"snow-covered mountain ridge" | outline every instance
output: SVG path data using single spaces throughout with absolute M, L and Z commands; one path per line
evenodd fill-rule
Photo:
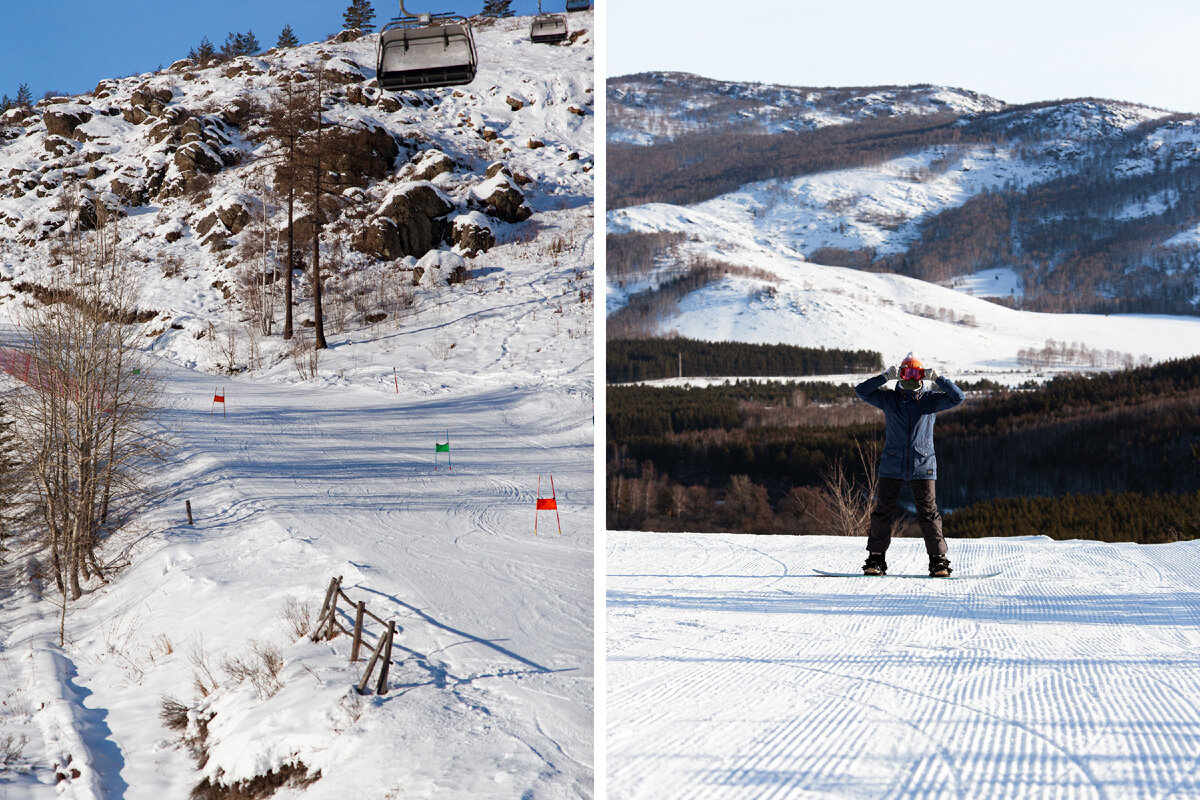
M 808 88 L 766 84 L 718 81 L 687 73 L 651 72 L 608 79 L 606 86 L 609 114 L 607 134 L 610 143 L 648 145 L 666 142 L 684 133 L 699 131 L 711 126 L 734 125 L 767 133 L 807 130 L 869 118 L 954 112 L 966 114 L 1001 110 L 1006 104 L 988 96 L 960 89 L 934 86 L 888 86 L 857 88 Z
M 630 119 L 630 128 L 611 127 L 610 185 L 630 201 L 609 203 L 612 230 L 670 230 L 707 240 L 750 240 L 823 263 L 888 270 L 939 283 L 958 282 L 977 272 L 1000 269 L 1015 274 L 1020 290 L 1004 296 L 1032 309 L 1194 313 L 1200 296 L 1200 118 L 1124 102 L 1084 99 L 1013 106 L 953 89 L 919 87 L 813 90 L 772 87 L 770 92 L 756 84 L 723 84 L 692 76 L 654 75 L 617 79 L 608 91 L 612 117 Z M 778 119 L 809 120 L 780 134 Z M 685 218 L 703 219 L 703 223 L 686 231 Z M 847 109 L 870 108 L 870 113 L 842 113 Z M 628 131 L 648 131 L 640 140 Z

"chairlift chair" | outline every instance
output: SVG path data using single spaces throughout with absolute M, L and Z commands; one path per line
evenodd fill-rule
M 591 8 L 590 0 L 567 0 L 566 5 L 567 12 L 586 11 Z
M 565 16 L 557 14 L 546 14 L 535 17 L 532 24 L 530 38 L 532 42 L 554 44 L 565 40 L 568 36 L 568 31 Z
M 475 78 L 478 66 L 476 50 L 471 29 L 465 18 L 448 13 L 414 15 L 408 12 L 400 0 L 401 16 L 385 24 L 380 32 L 377 48 L 377 76 L 381 89 L 388 91 L 431 88 L 468 84 Z
M 554 44 L 566 40 L 568 33 L 565 15 L 559 14 L 543 14 L 540 0 L 538 6 L 538 14 L 534 19 L 531 27 L 530 40 L 534 43 Z

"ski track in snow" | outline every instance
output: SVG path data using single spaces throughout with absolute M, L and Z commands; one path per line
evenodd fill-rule
M 857 568 L 865 554 L 858 539 L 609 532 L 607 547 L 607 796 L 617 798 L 1053 798 L 1180 798 L 1200 796 L 1200 595 L 1196 583 L 1200 543 L 1147 546 L 1043 539 L 951 540 L 951 558 L 959 570 L 1003 569 L 995 579 L 955 582 L 820 577 L 811 568 Z M 890 567 L 911 573 L 925 566 L 921 542 L 898 540 L 889 554 Z

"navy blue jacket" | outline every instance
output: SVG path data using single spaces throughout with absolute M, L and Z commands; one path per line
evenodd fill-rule
M 936 460 L 933 439 L 933 431 L 936 414 L 956 406 L 964 401 L 965 395 L 951 380 L 940 376 L 935 381 L 939 391 L 920 391 L 916 394 L 894 391 L 885 391 L 881 388 L 887 381 L 886 375 L 880 374 L 859 384 L 854 390 L 861 399 L 885 412 L 885 436 L 884 449 L 879 468 L 879 476 L 907 480 L 936 480 Z

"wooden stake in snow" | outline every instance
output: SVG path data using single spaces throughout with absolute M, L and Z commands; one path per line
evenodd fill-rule
M 540 495 L 540 474 L 538 480 L 538 486 L 535 511 L 535 525 L 534 529 L 535 537 L 537 534 L 538 512 L 544 510 L 554 510 L 556 515 L 556 520 L 558 524 L 558 530 L 560 537 L 562 534 L 561 527 L 552 474 L 550 477 L 550 483 L 553 495 L 549 498 L 542 498 Z
M 187 518 L 189 526 L 193 526 L 194 524 L 192 510 L 190 500 L 186 500 L 185 503 Z

